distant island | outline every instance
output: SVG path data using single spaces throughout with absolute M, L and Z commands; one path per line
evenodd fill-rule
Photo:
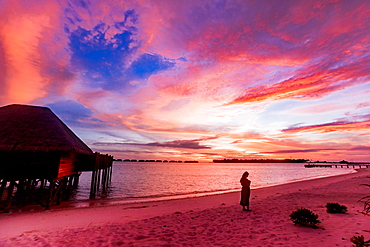
M 308 161 L 310 161 L 306 159 L 220 159 L 216 160 L 213 160 L 214 163 L 304 163 Z

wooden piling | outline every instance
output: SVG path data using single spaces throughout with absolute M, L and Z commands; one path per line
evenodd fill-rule
M 18 182 L 18 185 L 16 182 L 15 186 L 17 189 L 17 190 L 16 194 L 21 198 L 23 198 L 24 194 L 25 186 L 24 187 L 25 181 L 24 179 L 20 179 Z
M 25 188 L 22 202 L 22 206 L 26 206 L 27 202 L 27 201 L 29 197 L 30 192 L 32 183 L 33 181 L 30 179 L 28 179 L 25 184 Z
M 69 176 L 66 180 L 65 190 L 64 195 L 65 193 L 65 198 L 67 201 L 70 197 L 73 186 L 72 185 L 74 176 L 72 175 L 73 176 Z
M 90 192 L 90 199 L 94 199 L 95 197 L 95 181 L 96 175 L 95 177 L 96 171 L 97 170 L 93 170 L 92 173 L 91 179 Z
M 90 199 L 94 199 L 97 193 L 100 189 L 102 189 L 102 193 L 106 193 L 108 187 L 111 180 L 111 176 L 112 172 L 111 167 L 112 167 L 113 157 L 108 155 L 102 155 L 96 152 L 93 157 L 94 159 L 94 168 L 92 171 L 91 181 L 90 194 Z
M 97 191 L 98 191 L 100 187 L 101 173 L 101 169 L 98 169 L 98 171 L 97 184 L 96 183 L 97 187 Z
M 79 182 L 80 174 L 76 174 L 74 177 L 73 187 L 76 188 L 77 188 Z
M 11 179 L 10 184 L 8 188 L 8 192 L 5 205 L 5 209 L 4 211 L 5 213 L 9 213 L 12 199 L 13 191 L 15 186 L 15 182 L 16 181 L 12 180 Z
M 6 179 L 2 179 L 0 190 L 0 202 L 3 196 L 4 191 L 7 183 L 7 180 Z
M 55 184 L 54 180 L 50 180 L 49 183 L 49 194 L 47 199 L 46 204 L 45 210 L 50 210 L 50 205 L 53 199 L 53 194 L 55 186 Z
M 59 184 L 57 188 L 55 193 L 56 199 L 56 205 L 60 205 L 61 203 L 62 198 L 63 194 L 63 192 L 65 185 L 65 179 L 61 179 L 60 181 L 59 179 Z

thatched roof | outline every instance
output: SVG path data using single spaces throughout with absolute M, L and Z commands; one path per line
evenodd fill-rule
M 90 148 L 71 131 L 49 108 L 36 106 L 22 105 L 7 105 L 9 106 L 0 107 L 0 151 L 11 152 L 42 152 L 57 151 L 76 152 L 82 154 L 93 154 Z

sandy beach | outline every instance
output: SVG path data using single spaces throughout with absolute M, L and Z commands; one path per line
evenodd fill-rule
M 49 211 L 17 212 L 8 214 L 0 213 L 0 246 L 352 246 L 349 239 L 355 235 L 364 235 L 366 239 L 370 239 L 370 216 L 362 214 L 363 206 L 359 199 L 370 194 L 370 188 L 360 184 L 370 184 L 370 169 L 361 169 L 355 173 L 304 181 L 264 188 L 252 189 L 251 204 L 251 211 L 243 212 L 239 203 L 239 193 L 230 193 L 218 195 L 164 201 L 129 204 L 103 205 L 79 208 L 61 208 L 55 207 Z M 309 209 L 319 215 L 320 224 L 318 229 L 299 226 L 295 226 L 290 219 L 291 212 L 302 207 Z M 325 204 L 329 202 L 336 202 L 348 207 L 348 214 L 330 214 L 326 212 Z

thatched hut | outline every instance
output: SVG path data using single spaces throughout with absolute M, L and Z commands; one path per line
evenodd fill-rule
M 49 181 L 50 185 L 50 194 L 52 197 L 54 182 L 77 177 L 81 171 L 94 171 L 102 168 L 97 166 L 97 160 L 101 159 L 102 155 L 95 153 L 66 126 L 49 108 L 36 106 L 22 105 L 9 105 L 0 108 L 0 179 L 2 182 L 0 198 L 1 198 L 5 185 L 11 183 L 10 188 L 12 190 L 12 184 L 19 189 L 22 185 L 28 181 Z M 111 156 L 103 156 L 108 158 L 103 167 L 111 166 Z
M 43 107 L 23 105 L 9 105 L 0 108 L 0 177 L 9 179 L 38 178 L 52 179 L 65 177 L 79 171 L 79 165 L 84 166 L 91 166 L 93 153 L 91 149 L 72 132 L 49 108 Z

